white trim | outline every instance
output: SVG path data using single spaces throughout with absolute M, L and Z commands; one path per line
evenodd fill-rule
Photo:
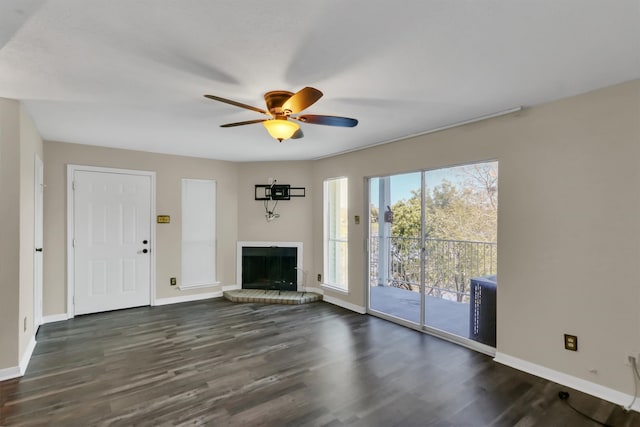
M 222 289 L 223 293 L 225 291 L 236 290 L 241 289 L 241 285 L 237 284 L 234 284 L 230 285 L 224 285 L 223 284 Z
M 68 320 L 70 317 L 68 314 L 65 313 L 61 314 L 43 316 L 42 320 L 42 324 L 45 324 Z
M 66 308 L 69 318 L 74 317 L 74 297 L 75 269 L 74 258 L 73 237 L 73 233 L 75 221 L 74 216 L 74 202 L 73 183 L 76 166 L 74 165 L 67 165 L 67 243 L 66 253 L 67 261 L 67 303 Z
M 75 269 L 73 251 L 74 209 L 74 193 L 73 184 L 75 172 L 80 171 L 96 172 L 148 176 L 150 180 L 150 268 L 149 276 L 150 284 L 150 305 L 154 305 L 156 298 L 156 188 L 156 171 L 150 171 L 136 170 L 113 168 L 81 165 L 67 164 L 67 239 L 66 246 L 67 268 L 67 318 L 73 318 L 75 315 L 74 298 Z
M 155 299 L 153 306 L 157 306 L 166 305 L 187 302 L 203 300 L 214 298 L 222 297 L 222 291 L 215 292 L 190 295 L 186 295 L 177 297 L 159 298 Z
M 34 153 L 34 250 L 33 254 L 34 284 L 33 295 L 34 299 L 33 314 L 33 321 L 34 333 L 37 332 L 38 328 L 43 322 L 43 286 L 44 264 L 43 253 L 40 251 L 40 271 L 38 271 L 37 253 L 35 250 L 38 246 L 42 248 L 44 239 L 44 164 L 38 153 Z M 39 227 L 40 236 L 36 235 Z M 36 242 L 39 236 L 42 241 Z M 40 226 L 38 227 L 38 220 Z
M 497 352 L 494 361 L 548 380 L 580 391 L 607 401 L 624 406 L 628 405 L 633 400 L 633 396 L 574 376 L 558 371 L 521 359 L 499 352 Z M 640 401 L 636 401 L 631 408 L 636 411 L 640 411 Z
M 151 215 L 150 224 L 150 248 L 151 252 L 150 263 L 150 306 L 156 299 L 156 254 L 157 250 L 156 239 L 156 184 L 156 171 L 147 171 L 146 173 L 150 178 L 151 182 L 150 195 L 150 217 Z
M 32 336 L 24 352 L 20 361 L 19 367 L 19 371 L 21 376 L 25 373 L 36 345 L 35 336 Z
M 221 282 L 217 281 L 216 282 L 209 284 L 196 284 L 186 285 L 182 284 L 178 286 L 178 289 L 182 291 L 189 290 L 207 288 L 215 287 L 219 286 Z
M 366 314 L 366 308 L 361 306 L 356 305 L 342 300 L 341 299 L 332 297 L 325 294 L 323 297 L 323 301 L 330 303 L 355 312 L 361 314 Z
M 303 281 L 304 280 L 302 267 L 303 265 L 303 242 L 265 241 L 237 241 L 236 268 L 236 280 L 239 284 L 240 290 L 242 282 L 242 247 L 269 247 L 273 246 L 282 247 L 297 247 L 297 290 L 301 292 L 304 286 Z
M 323 197 L 322 201 L 323 205 L 322 211 L 323 231 L 323 238 L 322 242 L 323 246 L 323 276 L 326 281 L 329 276 L 329 247 L 328 243 L 330 239 L 329 234 L 330 227 L 329 223 L 330 219 L 329 210 L 329 181 L 340 181 L 344 180 L 346 183 L 346 195 L 347 225 L 347 234 L 346 239 L 334 239 L 334 241 L 338 241 L 346 243 L 347 248 L 346 275 L 346 283 L 342 284 L 343 286 L 323 283 L 322 286 L 339 293 L 348 294 L 349 286 L 349 273 L 348 269 L 349 263 L 349 212 L 349 180 L 348 176 L 340 176 L 336 177 L 328 177 L 323 180 Z
M 217 279 L 217 273 L 218 269 L 217 262 L 218 257 L 217 238 L 217 196 L 218 192 L 217 187 L 217 181 L 213 179 L 181 178 L 181 207 L 182 211 L 181 228 L 181 269 L 182 273 L 181 278 L 182 284 L 178 287 L 181 290 L 195 289 L 214 286 L 220 283 Z M 185 240 L 185 236 L 190 235 L 197 230 L 198 238 L 209 241 L 212 252 L 212 263 L 205 270 L 211 267 L 211 275 L 202 281 L 212 281 L 208 284 L 197 283 L 197 281 L 202 280 L 202 268 L 198 265 L 189 265 L 190 258 L 184 249 L 189 246 L 190 240 Z M 204 211 L 207 210 L 210 215 L 211 234 L 204 239 L 203 229 L 207 224 L 197 224 L 191 217 L 192 212 Z M 212 205 L 196 206 L 204 199 L 203 194 L 198 194 L 196 189 L 191 185 L 195 183 L 208 184 L 207 195 L 212 195 Z M 194 274 L 199 278 L 194 281 L 192 274 L 196 268 L 201 272 Z M 192 201 L 197 200 L 195 207 L 192 203 L 187 203 L 188 199 Z M 195 226 L 195 230 L 189 228 Z M 192 192 L 196 191 L 195 197 Z
M 35 337 L 32 336 L 25 351 L 22 356 L 18 366 L 0 369 L 0 381 L 2 381 L 20 377 L 23 376 L 27 368 L 36 345 Z
M 339 293 L 345 295 L 349 295 L 349 290 L 332 285 L 328 284 L 321 284 L 321 288 L 325 289 L 332 292 Z
M 413 134 L 410 134 L 388 140 L 384 140 L 363 146 L 321 156 L 311 159 L 312 160 L 319 160 L 340 155 L 363 150 L 377 146 L 421 136 L 422 136 L 473 123 L 510 114 L 519 112 L 523 110 L 525 106 L 518 106 L 509 109 L 496 112 L 454 123 L 431 129 Z
M 23 375 L 20 373 L 20 369 L 17 365 L 13 367 L 5 368 L 0 369 L 0 381 L 3 381 L 15 378 L 21 377 Z
M 305 292 L 311 292 L 316 293 L 322 295 L 324 295 L 324 289 L 317 287 L 305 287 L 304 293 Z

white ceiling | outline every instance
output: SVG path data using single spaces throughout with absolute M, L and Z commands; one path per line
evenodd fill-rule
M 408 1 L 338 0 L 279 2 L 251 0 L 1 0 L 0 5 L 0 97 L 22 100 L 44 139 L 237 161 L 312 159 L 380 143 L 519 106 L 531 106 L 626 81 L 640 78 L 640 0 L 420 0 Z M 260 124 L 220 129 L 219 124 L 262 118 L 260 114 L 203 98 L 206 92 L 264 109 L 263 93 L 275 89 L 295 92 L 307 85 L 323 90 L 325 96 L 304 113 L 356 117 L 360 124 L 355 129 L 302 124 L 305 138 L 277 143 Z

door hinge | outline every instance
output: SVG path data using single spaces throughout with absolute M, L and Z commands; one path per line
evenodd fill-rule
M 76 242 L 76 240 L 74 239 L 72 239 L 72 247 L 75 248 Z
M 72 182 L 72 190 L 76 190 L 76 182 L 74 179 Z

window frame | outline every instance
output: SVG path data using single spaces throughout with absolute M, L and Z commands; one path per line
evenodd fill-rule
M 349 291 L 348 269 L 349 259 L 348 253 L 349 249 L 349 241 L 348 237 L 349 227 L 349 216 L 348 177 L 345 176 L 326 178 L 323 183 L 323 257 L 324 261 L 323 276 L 323 282 L 322 286 L 331 290 L 347 294 Z M 343 246 L 344 266 L 335 266 L 331 263 L 334 259 L 331 255 L 331 245 L 336 244 Z M 340 195 L 330 194 L 331 189 L 330 185 L 335 182 L 344 183 Z M 344 228 L 344 233 L 337 237 L 331 237 L 332 226 Z M 336 279 L 337 275 L 331 273 L 338 268 L 344 268 L 344 274 L 341 275 L 345 283 L 341 283 Z M 337 211 L 334 211 L 335 215 L 331 215 L 332 204 L 338 203 Z M 338 224 L 332 224 L 337 218 Z
M 181 226 L 181 278 L 179 287 L 181 290 L 190 289 L 194 289 L 214 286 L 220 283 L 217 279 L 217 238 L 216 219 L 217 197 L 217 182 L 212 179 L 203 179 L 181 178 L 181 207 L 182 211 Z M 202 235 L 202 228 L 206 229 L 207 223 L 210 228 L 212 234 L 206 239 L 202 239 L 203 244 L 208 245 L 211 257 L 207 259 L 211 262 L 204 270 L 206 272 L 197 278 L 191 278 L 189 274 L 185 271 L 194 266 L 184 262 L 188 254 L 189 243 L 195 243 L 191 240 L 186 240 L 185 237 L 197 230 L 198 235 Z M 186 206 L 189 201 L 189 192 L 193 192 L 195 187 L 189 188 L 189 183 L 205 184 L 209 184 L 210 188 L 204 191 L 212 190 L 210 194 L 206 196 L 203 194 L 199 197 L 195 197 L 196 203 L 192 206 Z M 194 221 L 193 214 L 188 213 L 190 209 L 195 209 L 202 214 L 202 208 L 206 208 L 206 204 L 197 203 L 207 199 L 212 202 L 210 211 L 204 215 L 204 223 L 195 226 L 195 230 L 189 228 L 194 226 L 193 221 Z M 199 215 L 199 219 L 203 219 L 203 215 Z M 202 276 L 207 276 L 203 281 Z

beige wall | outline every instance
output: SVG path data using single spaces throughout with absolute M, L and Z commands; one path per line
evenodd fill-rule
M 35 334 L 33 326 L 34 318 L 34 236 L 33 232 L 34 220 L 34 161 L 36 152 L 42 157 L 42 143 L 34 124 L 19 102 L 0 98 L 0 216 L 1 220 L 0 225 L 0 350 L 0 372 L 4 369 L 15 370 L 23 358 Z M 26 318 L 26 330 L 23 326 Z
M 314 193 L 312 186 L 312 176 L 311 172 L 312 162 L 308 161 L 298 162 L 274 162 L 240 163 L 238 171 L 238 241 L 290 241 L 303 243 L 303 270 L 308 272 L 313 264 L 312 223 L 312 201 Z M 279 201 L 275 212 L 280 214 L 280 218 L 267 222 L 265 216 L 264 202 L 255 200 L 255 184 L 268 184 L 268 178 L 276 179 L 279 184 L 288 184 L 294 187 L 305 187 L 306 197 L 297 197 L 287 201 Z M 273 208 L 274 202 L 269 202 L 269 206 Z
M 625 361 L 627 352 L 640 354 L 640 81 L 634 81 L 502 117 L 318 161 L 314 165 L 314 188 L 321 188 L 324 177 L 349 176 L 350 224 L 349 274 L 350 290 L 349 296 L 331 295 L 359 306 L 365 306 L 365 256 L 362 246 L 366 230 L 365 225 L 354 226 L 353 214 L 366 218 L 365 177 L 369 176 L 441 167 L 488 159 L 499 159 L 499 183 L 497 352 L 630 394 L 634 391 L 633 377 Z M 315 268 L 319 273 L 322 268 L 322 222 L 315 219 L 313 233 Z M 563 333 L 577 334 L 579 338 L 579 353 L 563 350 Z M 314 212 L 321 210 L 321 194 L 316 194 L 313 203 Z
M 0 98 L 0 219 L 0 282 L 0 370 L 19 366 L 19 317 L 20 263 L 20 182 L 16 177 L 20 177 L 20 107 L 18 102 Z
M 220 291 L 221 285 L 235 284 L 235 249 L 237 237 L 237 193 L 236 189 L 237 165 L 229 162 L 105 148 L 76 144 L 45 142 L 45 205 L 44 244 L 48 249 L 44 262 L 45 280 L 44 315 L 57 315 L 66 313 L 66 182 L 67 164 L 83 165 L 152 171 L 156 171 L 156 214 L 171 215 L 171 224 L 154 224 L 156 228 L 156 298 L 169 298 L 201 293 Z M 217 264 L 217 278 L 222 283 L 219 287 L 185 291 L 169 285 L 169 277 L 177 277 L 180 284 L 181 268 L 181 178 L 214 179 L 217 183 L 217 245 L 218 249 Z
M 171 214 L 171 224 L 156 224 L 157 298 L 163 298 L 216 291 L 224 285 L 236 284 L 236 245 L 238 240 L 298 241 L 304 244 L 305 271 L 309 269 L 313 260 L 311 233 L 311 162 L 234 163 L 212 160 L 112 149 L 76 144 L 45 142 L 45 181 L 47 188 L 45 195 L 45 244 L 48 249 L 45 259 L 45 276 L 44 315 L 57 315 L 66 313 L 66 164 L 72 164 L 156 171 L 156 198 L 157 214 Z M 181 178 L 204 178 L 217 180 L 217 211 L 218 255 L 217 264 L 219 287 L 183 292 L 168 285 L 170 277 L 177 277 L 180 283 L 181 235 Z M 254 184 L 266 183 L 269 177 L 296 186 L 306 187 L 308 197 L 279 202 L 277 211 L 282 217 L 269 223 L 265 221 L 263 204 L 254 200 Z
M 209 178 L 218 180 L 218 275 L 223 284 L 235 284 L 235 249 L 237 240 L 271 240 L 302 241 L 305 246 L 305 270 L 309 271 L 310 285 L 315 285 L 315 275 L 322 272 L 322 182 L 326 177 L 348 176 L 350 185 L 350 292 L 348 296 L 327 292 L 332 297 L 362 307 L 366 301 L 364 240 L 366 231 L 365 177 L 418 170 L 492 159 L 499 160 L 499 225 L 498 352 L 632 395 L 633 379 L 624 361 L 627 352 L 640 353 L 640 262 L 640 81 L 634 81 L 490 120 L 313 162 L 233 163 L 49 142 L 45 143 L 45 248 L 45 315 L 65 313 L 66 163 L 157 171 L 157 214 L 172 214 L 172 225 L 157 227 L 158 297 L 170 297 L 184 294 L 168 286 L 168 277 L 180 275 L 180 177 Z M 1 186 L 4 218 L 0 251 L 15 258 L 12 248 L 20 238 L 10 220 L 18 214 L 3 202 L 19 198 L 18 190 L 5 179 L 15 176 L 15 154 L 0 133 Z M 307 197 L 278 204 L 279 219 L 266 224 L 261 203 L 253 200 L 253 185 L 271 178 L 307 189 Z M 18 293 L 4 285 L 18 276 L 11 258 L 2 257 L 2 317 L 9 321 L 0 323 L 2 349 L 0 361 L 16 354 L 4 350 L 19 345 L 4 334 L 6 322 L 15 335 Z M 562 334 L 568 332 L 579 336 L 580 351 L 576 353 L 562 349 Z M 0 102 L 0 124 L 12 123 L 17 113 L 14 104 Z M 353 215 L 361 215 L 361 225 L 354 225 Z

